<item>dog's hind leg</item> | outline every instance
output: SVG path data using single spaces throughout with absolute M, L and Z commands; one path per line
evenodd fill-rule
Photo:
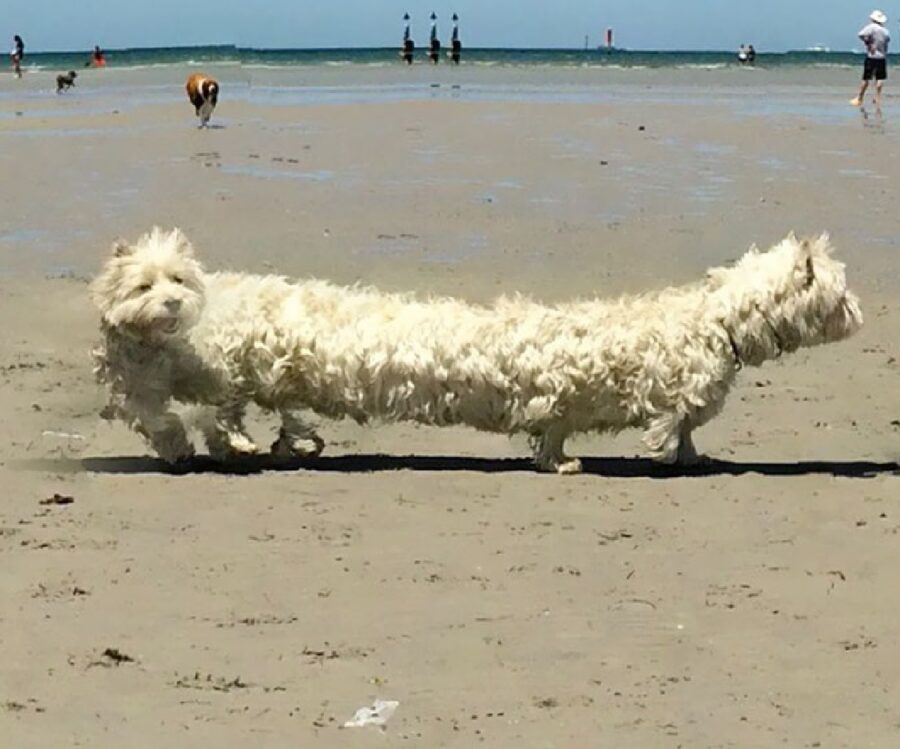
M 703 462 L 706 458 L 698 454 L 692 441 L 692 431 L 694 427 L 689 418 L 672 414 L 663 414 L 652 421 L 644 435 L 643 440 L 651 451 L 651 457 L 658 462 L 671 465 L 693 466 Z
M 582 472 L 582 465 L 580 459 L 568 457 L 563 450 L 564 441 L 568 435 L 568 430 L 555 424 L 544 431 L 532 436 L 531 443 L 535 453 L 534 460 L 538 470 L 546 472 L 555 472 L 559 474 L 577 474 Z
M 692 438 L 692 432 L 693 426 L 685 420 L 682 424 L 680 430 L 679 443 L 676 458 L 676 464 L 683 466 L 694 466 L 702 464 L 708 460 L 705 456 L 698 454 L 694 445 Z
M 325 443 L 312 426 L 306 423 L 296 412 L 289 410 L 279 410 L 282 424 L 278 437 L 271 447 L 271 454 L 281 457 L 316 457 L 324 450 Z
M 644 433 L 643 440 L 651 452 L 651 457 L 658 462 L 666 464 L 674 464 L 678 462 L 679 448 L 681 441 L 681 425 L 684 418 L 674 413 L 663 413 L 653 419 Z
M 217 408 L 213 419 L 202 427 L 207 445 L 211 456 L 218 460 L 225 460 L 237 457 L 257 454 L 260 450 L 246 432 L 243 422 L 246 404 L 243 400 L 233 400 Z

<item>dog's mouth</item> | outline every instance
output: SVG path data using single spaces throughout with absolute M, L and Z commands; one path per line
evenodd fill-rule
M 172 317 L 170 318 L 163 318 L 156 321 L 152 326 L 155 333 L 162 335 L 173 335 L 178 332 L 180 325 L 180 320 L 176 317 Z

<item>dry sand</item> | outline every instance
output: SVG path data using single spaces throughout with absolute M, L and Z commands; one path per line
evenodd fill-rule
M 223 100 L 216 129 L 196 131 L 189 106 L 174 93 L 171 102 L 115 103 L 81 111 L 76 96 L 5 106 L 0 116 L 0 258 L 0 416 L 5 427 L 0 453 L 0 730 L 3 747 L 370 747 L 895 747 L 900 745 L 900 585 L 898 267 L 899 132 L 893 119 L 841 119 L 825 124 L 787 114 L 743 118 L 711 99 L 704 109 L 653 102 L 574 104 L 452 100 L 285 107 Z M 186 475 L 170 475 L 124 427 L 99 421 L 103 395 L 92 382 L 87 355 L 98 326 L 84 284 L 117 234 L 133 237 L 155 223 L 182 226 L 210 266 L 305 275 L 480 299 L 518 290 L 551 300 L 685 282 L 757 242 L 768 246 L 789 231 L 830 230 L 868 317 L 859 337 L 742 373 L 723 415 L 697 434 L 697 444 L 718 460 L 703 473 L 665 474 L 641 458 L 637 434 L 574 441 L 571 452 L 585 457 L 586 475 L 566 479 L 531 472 L 524 442 L 462 430 L 323 424 L 328 452 L 306 470 L 228 474 L 202 464 Z M 386 731 L 338 728 L 356 709 L 377 697 L 400 700 Z

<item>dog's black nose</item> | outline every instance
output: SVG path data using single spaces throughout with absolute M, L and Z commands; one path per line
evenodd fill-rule
M 181 300 L 177 299 L 169 299 L 164 303 L 167 309 L 172 312 L 177 312 L 180 308 L 182 304 Z

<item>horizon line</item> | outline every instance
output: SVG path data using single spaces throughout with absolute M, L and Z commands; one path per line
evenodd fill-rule
M 386 46 L 382 45 L 374 46 L 362 45 L 315 47 L 272 47 L 245 45 L 228 42 L 224 43 L 212 43 L 147 46 L 103 47 L 105 53 L 145 51 L 210 49 L 233 49 L 237 51 L 274 52 L 328 52 L 351 51 L 381 51 L 396 50 L 399 45 Z M 463 47 L 464 52 L 483 51 L 546 52 L 583 52 L 588 53 L 599 52 L 627 54 L 716 54 L 735 55 L 737 50 L 725 49 L 640 48 L 616 47 L 608 48 L 602 45 L 592 45 L 587 47 L 554 46 L 550 47 L 496 46 Z M 776 55 L 796 53 L 813 53 L 864 54 L 862 50 L 825 48 L 821 45 L 814 45 L 809 47 L 780 50 L 756 50 L 757 55 Z M 90 54 L 93 50 L 85 47 L 74 49 L 45 49 L 31 50 L 28 54 Z

